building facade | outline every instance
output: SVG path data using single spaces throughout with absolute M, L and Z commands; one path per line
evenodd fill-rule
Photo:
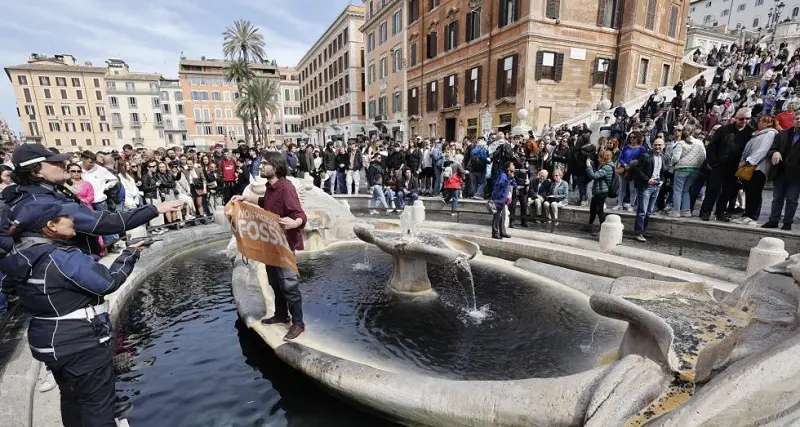
M 50 57 L 33 53 L 26 64 L 6 67 L 5 71 L 13 87 L 19 116 L 23 126 L 23 136 L 26 141 L 39 143 L 63 150 L 89 149 L 96 150 L 100 147 L 110 147 L 114 138 L 111 127 L 110 111 L 106 94 L 105 67 L 95 67 L 90 63 L 78 64 L 72 55 L 66 54 Z
M 279 96 L 279 107 L 276 116 L 281 119 L 276 127 L 276 141 L 287 143 L 290 142 L 296 143 L 305 137 L 302 131 L 302 101 L 300 91 L 299 76 L 296 67 L 279 67 L 279 84 L 278 88 Z
M 127 63 L 120 59 L 108 59 L 107 64 L 106 83 L 112 127 L 115 133 L 115 148 L 120 148 L 126 144 L 130 144 L 135 148 L 142 148 L 155 149 L 166 145 L 166 135 L 164 129 L 164 117 L 161 109 L 160 84 L 162 78 L 161 74 L 131 72 Z
M 364 7 L 349 5 L 344 10 L 299 62 L 297 68 L 300 78 L 302 122 L 304 136 L 311 142 L 320 145 L 330 139 L 343 141 L 365 134 L 365 120 L 366 106 L 364 98 L 365 87 L 363 37 L 359 29 L 363 25 L 365 16 Z
M 184 101 L 189 144 L 204 147 L 223 142 L 230 147 L 235 147 L 238 141 L 245 141 L 244 123 L 235 115 L 239 92 L 235 82 L 229 81 L 224 77 L 229 61 L 202 58 L 198 60 L 181 59 L 179 63 L 179 79 Z M 249 64 L 257 78 L 268 78 L 278 82 L 278 71 L 275 65 L 265 64 Z
M 717 31 L 714 27 L 706 27 L 690 25 L 687 30 L 685 49 L 685 53 L 690 50 L 694 51 L 699 49 L 702 54 L 707 54 L 713 49 L 718 49 L 722 47 L 729 47 L 735 43 L 742 44 L 742 37 L 721 31 Z
M 188 134 L 186 122 L 186 112 L 183 95 L 183 92 L 178 79 L 162 79 L 159 81 L 160 103 L 162 112 L 163 128 L 166 138 L 166 143 L 169 145 L 173 144 L 186 145 L 188 142 Z
M 689 22 L 696 25 L 713 26 L 724 26 L 731 29 L 744 29 L 754 31 L 762 30 L 762 34 L 770 33 L 776 22 L 783 22 L 787 20 L 797 20 L 800 15 L 800 0 L 691 0 L 689 10 Z M 783 4 L 784 8 L 777 8 L 779 4 Z
M 685 17 L 689 3 L 679 0 L 544 0 L 538 1 L 508 0 L 409 0 L 407 13 L 408 27 L 408 99 L 409 131 L 411 135 L 446 137 L 451 140 L 483 134 L 491 130 L 509 130 L 517 120 L 516 111 L 522 108 L 528 109 L 529 123 L 536 129 L 565 120 L 592 108 L 603 98 L 610 98 L 615 103 L 624 102 L 676 81 L 680 76 L 685 35 Z
M 406 70 L 407 34 L 406 18 L 408 1 L 396 0 L 381 1 L 375 0 L 364 0 L 366 11 L 365 24 L 360 28 L 365 40 L 366 89 L 364 94 L 367 105 L 366 130 L 370 137 L 386 137 L 396 140 L 403 140 L 408 127 L 406 110 L 407 78 Z

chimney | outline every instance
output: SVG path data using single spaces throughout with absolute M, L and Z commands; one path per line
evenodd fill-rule
M 88 67 L 91 67 L 93 65 L 91 61 L 85 61 L 84 65 Z
M 74 57 L 70 54 L 63 54 L 62 56 L 61 54 L 62 60 L 62 62 L 66 65 L 76 65 L 76 61 Z

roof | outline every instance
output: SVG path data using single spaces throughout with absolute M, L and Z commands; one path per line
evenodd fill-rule
M 80 65 L 67 65 L 48 61 L 44 62 L 35 62 L 12 66 L 5 67 L 5 71 L 14 70 L 36 71 L 71 72 L 100 73 L 102 74 L 106 72 L 106 67 L 99 67 Z
M 164 78 L 161 74 L 153 73 L 132 73 L 114 74 L 110 72 L 106 75 L 106 80 L 115 80 L 138 81 L 159 81 Z
M 312 56 L 311 54 L 321 48 L 320 45 L 333 30 L 339 28 L 349 15 L 354 15 L 353 18 L 358 19 L 365 19 L 366 8 L 363 6 L 353 5 L 351 4 L 346 7 L 322 35 L 318 39 L 300 60 L 295 67 L 299 69 L 307 62 L 310 61 Z M 350 35 L 352 41 L 354 35 Z
M 226 68 L 230 63 L 230 61 L 222 60 L 199 60 L 181 59 L 179 62 L 179 66 L 192 66 L 213 67 Z M 269 64 L 252 63 L 252 62 L 248 64 L 251 68 L 256 69 L 260 69 L 269 70 L 276 69 L 278 68 Z

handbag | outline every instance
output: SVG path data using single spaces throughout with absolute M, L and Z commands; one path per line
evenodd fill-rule
M 497 207 L 493 200 L 488 200 L 486 203 L 486 207 L 487 211 L 491 214 L 495 214 L 497 211 Z
M 751 180 L 756 169 L 755 165 L 746 164 L 739 167 L 735 173 L 735 177 L 742 181 L 749 181 Z

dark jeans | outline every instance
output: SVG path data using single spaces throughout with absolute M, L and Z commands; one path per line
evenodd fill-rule
M 504 204 L 495 204 L 497 209 L 493 215 L 492 224 L 492 237 L 500 237 L 506 235 L 507 233 L 505 226 L 504 215 Z
M 223 200 L 223 204 L 227 204 L 231 199 L 234 194 L 235 196 L 235 188 L 236 182 L 230 181 L 232 182 L 227 181 L 223 183 L 222 194 Z
M 579 202 L 583 202 L 588 200 L 588 188 L 591 181 L 586 175 L 574 175 L 575 184 L 578 188 L 579 192 Z
M 635 223 L 635 230 L 636 234 L 645 234 L 649 220 L 655 208 L 660 190 L 660 185 L 649 185 L 646 188 L 639 191 L 637 199 L 637 215 Z
M 744 183 L 744 188 L 746 196 L 745 216 L 753 220 L 758 220 L 761 214 L 763 189 L 766 182 L 766 177 L 761 171 L 754 171 L 752 178 Z
M 735 171 L 731 171 L 722 169 L 713 171 L 710 176 L 708 181 L 704 200 L 700 210 L 700 216 L 710 216 L 712 210 L 716 205 L 715 216 L 719 218 L 725 215 L 730 200 L 735 195 L 738 188 L 736 179 L 734 175 Z
M 798 204 L 798 199 L 800 196 L 800 182 L 792 181 L 783 175 L 774 181 L 773 190 L 773 199 L 769 221 L 775 223 L 779 222 L 785 203 L 784 222 L 785 226 L 793 223 Z
M 701 170 L 694 182 L 690 191 L 690 210 L 694 212 L 697 199 L 701 191 L 708 181 L 709 177 L 707 172 Z
M 303 325 L 302 296 L 299 287 L 299 279 L 296 273 L 290 270 L 271 266 L 266 266 L 269 283 L 275 295 L 275 316 L 284 319 L 288 319 L 290 314 L 292 323 L 295 324 Z
M 519 186 L 512 191 L 512 203 L 509 207 L 510 211 L 510 224 L 514 224 L 516 216 L 516 207 L 519 203 L 520 213 L 520 221 L 522 225 L 526 225 L 528 216 L 528 186 Z
M 405 206 L 405 198 L 408 197 L 409 199 L 409 204 L 412 205 L 415 203 L 418 198 L 418 195 L 416 191 L 413 191 L 406 193 L 406 190 L 400 188 L 396 193 L 395 198 L 396 196 L 396 206 L 398 210 L 403 210 Z
M 47 366 L 52 372 L 61 394 L 61 410 L 62 422 L 65 427 L 117 427 L 114 419 L 115 387 L 115 381 L 114 368 L 112 358 L 113 352 L 109 341 L 97 347 L 68 356 L 61 356 L 55 361 L 47 362 Z
M 602 193 L 593 195 L 590 204 L 590 214 L 589 225 L 593 224 L 596 218 L 599 218 L 599 223 L 602 224 L 605 219 L 605 215 L 604 210 L 607 197 L 607 193 Z
M 657 209 L 664 210 L 669 202 L 672 202 L 673 187 L 674 181 L 674 174 L 669 172 L 664 172 L 662 175 L 663 182 L 659 191 L 658 195 L 657 204 Z

